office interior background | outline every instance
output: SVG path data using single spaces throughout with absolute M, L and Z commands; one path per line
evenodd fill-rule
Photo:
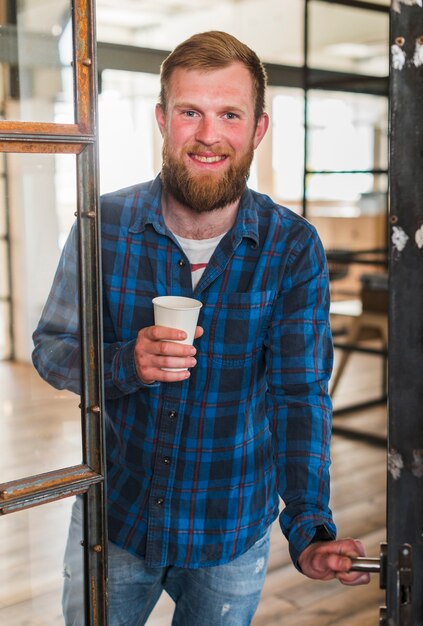
M 266 64 L 269 75 L 267 106 L 272 125 L 253 162 L 249 185 L 304 216 L 316 225 L 328 254 L 333 302 L 332 319 L 336 343 L 352 340 L 350 334 L 368 305 L 373 315 L 352 339 L 369 352 L 336 350 L 336 366 L 344 369 L 336 385 L 333 456 L 333 507 L 340 520 L 340 531 L 361 536 L 370 552 L 384 539 L 386 404 L 386 269 L 388 186 L 389 1 L 248 0 L 97 0 L 99 143 L 100 193 L 152 179 L 161 169 L 161 139 L 153 116 L 159 89 L 158 67 L 168 51 L 192 33 L 214 29 L 228 31 L 250 45 Z M 0 388 L 1 480 L 5 482 L 80 463 L 82 442 L 78 398 L 69 393 L 56 391 L 40 380 L 31 364 L 32 335 L 42 311 L 66 237 L 75 218 L 77 180 L 74 154 L 2 154 L 0 162 Z M 0 0 L 0 120 L 71 123 L 74 118 L 72 63 L 72 0 Z M 0 518 L 0 623 L 10 626 L 62 624 L 60 604 L 63 553 L 71 502 L 69 498 Z M 367 625 L 376 623 L 381 596 L 376 582 L 360 591 L 305 581 L 290 565 L 285 541 L 276 527 L 272 537 L 272 554 L 267 582 L 255 624 Z M 164 598 L 148 623 L 154 626 L 170 624 L 171 601 Z M 356 403 L 370 408 L 353 409 Z

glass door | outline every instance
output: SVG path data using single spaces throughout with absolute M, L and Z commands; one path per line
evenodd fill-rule
M 3 296 L 1 324 L 13 328 L 13 361 L 0 363 L 0 430 L 3 444 L 0 459 L 0 622 L 11 626 L 24 623 L 63 624 L 61 608 L 63 558 L 71 510 L 76 495 L 83 504 L 83 531 L 81 535 L 81 598 L 85 597 L 85 624 L 106 624 L 106 539 L 101 322 L 97 147 L 97 91 L 94 0 L 0 0 L 0 151 L 2 155 L 0 204 L 4 239 L 0 290 Z M 67 337 L 57 344 L 56 355 L 58 375 L 52 386 L 41 379 L 32 363 L 32 336 L 42 312 L 62 250 L 70 232 L 76 244 L 71 248 L 76 268 L 72 293 L 73 311 L 63 312 L 59 303 L 57 313 L 65 318 L 74 343 L 72 367 L 65 359 Z

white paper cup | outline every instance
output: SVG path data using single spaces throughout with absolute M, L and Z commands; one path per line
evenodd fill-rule
M 183 330 L 188 334 L 186 340 L 170 340 L 178 343 L 189 344 L 193 343 L 200 309 L 203 305 L 200 301 L 190 298 L 178 296 L 159 296 L 152 300 L 154 308 L 154 319 L 156 325 Z M 188 368 L 161 368 L 167 371 L 183 371 Z

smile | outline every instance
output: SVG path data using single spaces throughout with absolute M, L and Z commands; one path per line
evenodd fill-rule
M 225 160 L 227 157 L 223 155 L 203 156 L 201 155 L 190 153 L 190 157 L 193 159 L 202 163 L 208 163 L 206 164 L 216 163 Z

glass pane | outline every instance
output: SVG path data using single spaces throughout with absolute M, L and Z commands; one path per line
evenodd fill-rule
M 3 238 L 3 241 L 0 237 L 0 301 L 9 295 L 8 274 L 8 266 L 9 268 L 8 257 L 7 243 Z
M 7 359 L 11 357 L 11 348 L 10 325 L 10 305 L 8 301 L 0 301 L 0 361 Z M 0 421 L 2 421 L 2 409 L 0 409 Z M 0 372 L 2 372 L 3 366 L 0 362 Z M 4 380 L 2 376 L 1 375 L 1 379 Z M 0 461 L 0 467 L 1 465 L 1 459 Z
M 72 34 L 71 0 L 56 0 L 52 3 L 48 0 L 18 0 L 14 3 L 9 3 L 11 7 L 6 19 L 4 14 L 0 13 L 0 59 L 3 77 L 1 90 L 5 105 L 5 119 L 17 121 L 46 122 L 74 123 L 73 101 Z
M 384 13 L 338 5 L 331 3 L 314 1 L 309 3 L 309 65 L 313 67 L 378 76 L 387 76 L 389 72 L 389 57 L 388 53 L 389 31 L 389 12 Z
M 0 153 L 0 237 L 7 234 L 6 206 L 6 200 L 5 196 L 6 192 L 5 178 L 6 174 L 4 164 L 5 166 L 5 155 Z
M 353 170 L 386 169 L 388 162 L 388 98 L 359 94 L 351 94 L 340 92 L 310 91 L 308 105 L 308 169 L 317 170 Z
M 62 612 L 62 602 L 64 558 L 73 499 L 67 499 L 0 517 L 0 623 L 9 626 L 56 626 L 65 624 Z M 79 545 L 75 545 L 76 562 L 74 569 L 76 590 L 80 599 L 83 599 L 83 581 L 81 553 L 83 548 Z
M 10 317 L 10 301 L 8 297 L 10 295 L 9 274 L 9 260 L 7 236 L 7 212 L 5 176 L 5 156 L 3 153 L 0 157 L 0 360 L 11 357 Z
M 75 155 L 25 154 L 8 154 L 9 186 L 8 200 L 13 217 L 12 228 L 13 243 L 12 296 L 15 362 L 2 364 L 2 384 L 0 388 L 0 436 L 4 446 L 0 459 L 0 474 L 4 482 L 26 476 L 80 463 L 82 458 L 79 396 L 69 390 L 77 391 L 79 385 L 78 300 L 76 276 L 70 270 L 58 275 L 54 299 L 37 337 L 39 345 L 36 362 L 39 371 L 55 388 L 42 379 L 31 361 L 34 348 L 32 335 L 37 326 L 49 293 L 64 242 L 73 222 L 76 208 Z M 67 268 L 75 267 L 76 244 L 69 244 Z M 8 337 L 2 336 L 0 343 L 7 344 Z M 6 323 L 2 332 L 8 332 Z
M 278 2 L 271 0 L 250 0 L 246 2 L 219 2 L 211 3 L 194 0 L 182 0 L 176 3 L 170 2 L 126 2 L 124 12 L 121 5 L 114 0 L 99 0 L 96 6 L 98 40 L 164 50 L 171 50 L 184 39 L 195 33 L 210 30 L 221 30 L 229 32 L 251 46 L 264 61 L 294 65 L 303 65 L 303 46 L 302 41 L 304 0 L 285 0 Z

